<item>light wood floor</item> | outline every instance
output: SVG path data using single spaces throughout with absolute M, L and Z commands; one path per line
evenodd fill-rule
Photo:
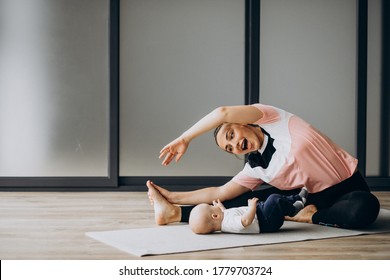
M 51 259 L 68 260 L 96 259 L 111 260 L 140 259 L 94 240 L 85 236 L 85 232 L 91 231 L 123 229 L 154 226 L 153 213 L 145 192 L 0 192 L 0 259 L 6 260 L 27 259 L 40 259 L 47 260 Z M 362 236 L 331 239 L 239 248 L 145 257 L 141 259 L 195 259 L 199 260 L 222 259 L 275 259 L 279 260 L 294 259 L 354 259 L 390 259 L 390 233 Z M 380 200 L 383 208 L 390 209 L 390 192 L 376 192 L 375 194 Z

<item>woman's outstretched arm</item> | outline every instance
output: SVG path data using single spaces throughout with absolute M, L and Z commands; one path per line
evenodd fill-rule
M 223 202 L 223 201 L 230 200 L 251 190 L 237 183 L 230 181 L 225 184 L 221 186 L 203 188 L 192 191 L 174 192 L 169 191 L 164 188 L 157 185 L 150 181 L 148 181 L 147 184 L 157 189 L 161 194 L 168 202 L 172 204 L 187 205 L 196 205 L 202 203 L 207 203 L 212 204 L 214 200 L 218 199 Z
M 262 112 L 253 106 L 247 105 L 240 105 L 236 106 L 227 106 L 219 107 L 215 109 L 193 125 L 180 136 L 161 149 L 159 159 L 164 158 L 162 165 L 168 165 L 175 157 L 175 161 L 178 162 L 186 151 L 190 142 L 195 138 L 217 127 L 223 123 L 234 123 L 247 124 L 254 123 L 263 116 Z

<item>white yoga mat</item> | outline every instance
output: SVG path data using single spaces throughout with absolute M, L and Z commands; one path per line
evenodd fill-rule
M 252 234 L 245 235 L 239 234 L 216 233 L 205 235 L 198 235 L 193 233 L 187 224 L 177 224 L 147 228 L 93 232 L 87 232 L 86 235 L 97 240 L 133 255 L 140 256 L 168 254 L 217 249 L 270 244 L 341 237 L 390 232 L 390 210 L 381 209 L 378 219 L 370 227 L 363 230 L 349 230 L 310 224 L 292 222 L 286 221 L 280 230 L 274 233 Z

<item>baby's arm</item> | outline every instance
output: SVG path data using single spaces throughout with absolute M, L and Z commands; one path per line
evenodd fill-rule
M 213 203 L 213 205 L 219 207 L 222 211 L 226 210 L 226 209 L 219 199 L 218 200 L 214 200 Z
M 253 198 L 248 200 L 248 205 L 249 209 L 248 210 L 241 218 L 241 222 L 244 227 L 251 225 L 255 217 L 256 213 L 257 204 L 258 198 Z

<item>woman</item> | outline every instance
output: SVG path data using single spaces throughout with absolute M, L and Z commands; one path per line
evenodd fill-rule
M 272 193 L 296 194 L 304 185 L 309 193 L 306 207 L 291 220 L 347 228 L 362 228 L 375 221 L 380 209 L 379 201 L 370 191 L 364 179 L 357 170 L 357 160 L 313 127 L 295 115 L 275 107 L 259 104 L 250 105 L 219 107 L 207 115 L 160 151 L 163 166 L 169 164 L 175 159 L 177 163 L 186 151 L 190 142 L 198 136 L 213 129 L 217 145 L 226 152 L 238 155 L 248 154 L 248 161 L 245 165 L 244 169 L 223 186 L 206 188 L 187 192 L 171 192 L 148 181 L 149 195 L 155 204 L 155 215 L 157 224 L 165 224 L 178 221 L 187 222 L 192 207 L 181 207 L 176 205 L 207 203 L 220 199 L 227 208 L 245 205 L 248 199 L 254 197 L 264 200 Z M 274 187 L 269 189 L 254 191 L 255 187 L 263 183 L 267 183 Z

